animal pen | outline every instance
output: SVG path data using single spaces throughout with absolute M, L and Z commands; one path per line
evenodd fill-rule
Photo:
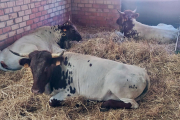
M 176 120 L 180 119 L 180 55 L 175 53 L 175 48 L 179 50 L 180 48 L 178 47 L 180 39 L 177 34 L 177 43 L 165 44 L 159 44 L 156 42 L 143 39 L 135 40 L 131 38 L 129 39 L 124 39 L 116 33 L 119 27 L 116 22 L 119 16 L 117 9 L 120 9 L 121 0 L 0 0 L 0 48 L 2 50 L 23 36 L 33 32 L 36 28 L 47 25 L 51 26 L 61 24 L 68 20 L 70 15 L 72 21 L 76 26 L 82 37 L 82 42 L 75 43 L 67 51 L 95 56 L 116 61 L 122 63 L 139 66 L 146 69 L 150 78 L 151 84 L 149 92 L 142 100 L 138 101 L 139 105 L 140 105 L 138 109 L 111 109 L 105 112 L 100 112 L 99 108 L 103 102 L 89 101 L 82 97 L 82 96 L 70 98 L 64 101 L 62 106 L 53 108 L 49 106 L 48 101 L 50 97 L 44 94 L 40 95 L 34 95 L 31 90 L 33 80 L 30 68 L 22 68 L 21 70 L 10 72 L 0 71 L 0 119 L 5 120 L 9 119 L 16 120 L 22 119 L 35 120 L 43 119 L 48 120 L 54 119 L 56 120 L 75 119 L 84 120 L 88 119 L 93 120 L 97 119 L 99 120 L 103 119 L 110 120 L 134 120 L 141 119 L 139 120 L 156 119 L 156 120 L 163 119 L 172 119 Z

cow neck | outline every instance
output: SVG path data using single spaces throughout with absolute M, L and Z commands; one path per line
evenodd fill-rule
M 69 58 L 65 57 L 63 57 L 59 59 L 61 64 L 57 66 L 54 67 L 51 75 L 50 81 L 51 91 L 60 89 L 66 89 L 67 85 L 67 80 L 69 76 L 69 71 L 70 70 L 66 69 L 68 64 L 68 60 L 67 59 Z
M 136 24 L 137 21 L 134 19 L 129 19 L 131 20 L 124 21 L 122 25 L 123 30 L 124 34 L 124 36 L 128 37 L 126 38 L 132 38 L 140 36 L 139 35 L 139 34 L 135 28 Z

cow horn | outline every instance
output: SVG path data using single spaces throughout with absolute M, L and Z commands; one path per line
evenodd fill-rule
M 24 57 L 29 58 L 29 54 L 23 53 L 24 54 L 20 53 L 17 53 L 11 50 L 8 50 L 15 55 L 22 57 Z
M 124 14 L 124 12 L 119 11 L 121 10 L 116 10 L 121 14 Z
M 137 11 L 137 7 L 134 11 L 131 12 L 135 13 Z
M 57 58 L 63 55 L 64 54 L 64 50 L 62 53 L 53 53 L 51 54 L 52 58 Z

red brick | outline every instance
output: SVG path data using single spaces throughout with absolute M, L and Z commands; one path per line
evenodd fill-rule
M 23 0 L 17 0 L 16 3 L 16 5 L 23 5 Z
M 35 5 L 35 7 L 37 7 L 41 6 L 41 3 L 40 2 L 36 2 Z
M 17 12 L 21 10 L 20 6 L 15 6 L 17 7 L 13 7 L 14 12 Z
M 44 9 L 44 7 L 42 5 L 40 8 L 39 6 L 39 11 L 43 11 Z
M 10 14 L 9 15 L 9 19 L 17 18 L 17 13 L 12 13 Z
M 35 14 L 31 14 L 30 17 L 30 19 L 32 19 L 36 17 L 36 15 Z
M 53 18 L 54 21 L 58 20 L 58 17 L 56 16 L 54 17 Z
M 35 14 L 37 18 L 38 17 L 41 16 L 41 12 L 39 12 Z
M 32 28 L 29 26 L 28 26 L 24 27 L 25 32 L 26 31 L 28 31 Z
M 45 19 L 45 16 L 41 16 L 40 18 L 40 22 L 41 21 Z
M 22 17 L 17 18 L 15 19 L 15 23 L 19 23 L 22 22 Z
M 9 37 L 11 37 L 15 35 L 16 35 L 16 30 L 14 31 L 12 31 L 8 33 L 9 35 Z
M 7 34 L 0 35 L 0 41 L 1 41 L 8 38 L 8 34 L 6 33 Z
M 18 11 L 19 16 L 24 16 L 24 11 L 20 11 L 19 13 Z
M 33 18 L 34 23 L 35 23 L 39 22 L 39 18 L 35 18 L 34 20 Z
M 14 38 L 12 37 L 8 37 L 5 41 L 5 42 L 7 46 L 11 45 L 14 41 Z
M 7 8 L 7 4 L 5 3 L 1 3 L 0 1 L 0 9 L 3 8 Z
M 4 11 L 2 10 L 0 10 L 0 15 L 4 15 Z
M 37 13 L 38 12 L 38 8 L 33 8 L 32 11 L 32 13 Z
M 45 20 L 43 21 L 43 25 L 45 25 L 49 22 L 46 20 Z
M 28 15 L 32 13 L 31 10 L 32 9 L 27 9 L 29 10 L 25 10 L 25 15 Z
M 29 20 L 29 15 L 25 16 L 23 16 L 23 21 Z
M 7 20 L 7 26 L 9 26 L 14 24 L 13 20 L 9 20 L 8 22 Z
M 38 23 L 37 24 L 38 27 L 42 26 L 42 22 L 40 22 Z
M 5 21 L 9 19 L 9 16 L 7 15 L 2 16 L 0 17 L 0 21 Z
M 50 16 L 50 17 L 54 17 L 55 15 L 55 13 L 51 13 Z
M 110 9 L 113 9 L 115 7 L 112 5 L 108 5 L 109 10 Z
M 16 25 L 12 25 L 11 28 L 13 30 L 18 29 L 19 28 L 19 24 L 14 24 Z
M 22 5 L 21 8 L 21 10 L 25 10 L 29 8 L 28 7 L 27 5 Z
M 32 3 L 30 4 L 31 8 L 34 8 L 35 7 L 34 3 Z
M 45 9 L 43 12 L 42 10 L 42 15 L 48 14 L 47 13 L 47 11 Z
M 37 25 L 36 24 L 32 24 L 31 27 L 31 29 L 37 28 Z
M 0 31 L 0 35 L 3 33 L 1 28 Z
M 46 1 L 42 1 L 41 4 L 42 5 L 46 5 Z
M 58 3 L 60 4 L 58 5 L 63 5 L 63 1 L 62 1 Z
M 49 7 L 49 8 L 53 8 L 54 6 L 54 4 L 50 4 Z
M 25 31 L 23 30 L 25 29 L 21 28 L 17 30 L 17 34 L 23 33 Z
M 15 36 L 14 35 L 14 39 L 15 41 L 21 38 L 22 36 L 23 35 L 19 34 Z
M 7 2 L 7 6 L 10 7 L 16 6 L 15 5 L 15 1 L 11 1 L 13 2 Z
M 6 22 L 0 22 L 0 28 L 2 28 L 6 26 Z
M 30 3 L 30 0 L 24 0 L 24 4 L 26 4 Z
M 50 9 L 49 8 L 48 13 L 52 13 L 52 9 Z
M 53 12 L 57 11 L 57 9 L 55 8 L 53 8 Z
M 48 10 L 49 9 L 49 5 L 45 5 L 44 8 L 44 10 Z
M 26 22 L 23 22 L 19 24 L 21 29 L 23 27 L 26 26 Z
M 29 20 L 25 23 L 27 23 L 27 25 L 29 25 L 33 24 L 33 20 Z
M 92 7 L 92 4 L 85 4 L 85 7 Z
M 6 43 L 4 42 L 6 41 L 0 41 L 0 50 L 2 50 L 7 47 Z

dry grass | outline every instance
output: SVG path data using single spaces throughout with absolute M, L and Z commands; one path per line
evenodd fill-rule
M 180 119 L 180 55 L 173 54 L 174 50 L 174 44 L 170 45 L 160 45 L 152 43 L 145 41 L 134 41 L 124 42 L 120 44 L 113 42 L 108 31 L 106 35 L 105 32 L 96 34 L 98 32 L 104 30 L 90 29 L 78 27 L 83 35 L 84 41 L 81 43 L 77 44 L 72 48 L 68 51 L 79 52 L 77 53 L 88 54 L 129 64 L 133 64 L 142 67 L 146 68 L 150 77 L 151 83 L 150 90 L 145 98 L 138 102 L 140 105 L 140 109 L 133 109 L 127 110 L 123 109 L 111 110 L 107 112 L 100 112 L 99 107 L 101 103 L 88 102 L 82 97 L 78 97 L 66 100 L 62 107 L 53 108 L 49 107 L 48 102 L 50 97 L 45 95 L 40 95 L 36 96 L 32 94 L 30 90 L 32 85 L 32 76 L 29 68 L 24 68 L 21 70 L 14 72 L 4 72 L 0 71 L 0 118 L 3 120 L 14 120 L 18 119 L 31 120 L 31 119 L 36 120 L 42 119 L 49 120 L 65 120 L 67 119 L 88 120 L 86 119 L 93 120 L 99 119 L 98 120 L 104 119 L 109 120 L 141 120 L 154 119 L 156 120 L 161 119 L 168 120 L 172 119 L 175 120 Z M 90 36 L 89 38 L 86 36 Z

